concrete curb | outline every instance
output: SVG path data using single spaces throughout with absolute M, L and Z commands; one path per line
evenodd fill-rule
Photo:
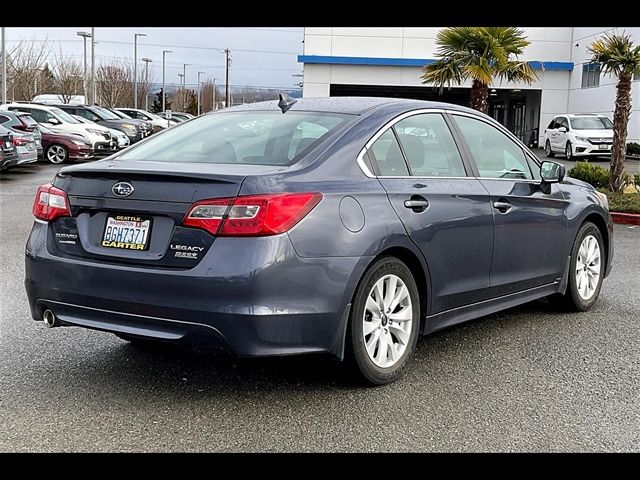
M 640 214 L 625 213 L 615 212 L 610 212 L 612 218 L 615 223 L 621 224 L 640 225 Z

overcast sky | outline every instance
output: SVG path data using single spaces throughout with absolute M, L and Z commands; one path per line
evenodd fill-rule
M 216 28 L 193 27 L 175 28 L 166 27 L 138 28 L 115 28 L 97 27 L 95 31 L 96 41 L 96 64 L 118 58 L 133 63 L 133 33 L 145 33 L 148 37 L 138 37 L 138 60 L 144 57 L 152 58 L 150 69 L 153 73 L 153 81 L 160 84 L 162 77 L 162 50 L 173 50 L 166 55 L 166 84 L 178 83 L 183 63 L 189 64 L 186 68 L 186 83 L 194 88 L 197 82 L 197 72 L 202 70 L 201 81 L 216 77 L 218 85 L 224 83 L 225 53 L 216 49 L 232 49 L 232 66 L 230 82 L 232 86 L 254 86 L 292 88 L 302 79 L 291 75 L 302 73 L 302 65 L 297 62 L 297 55 L 302 53 L 303 28 L 286 27 Z M 64 56 L 72 56 L 82 62 L 83 50 L 83 39 L 76 34 L 80 31 L 90 32 L 90 27 L 28 28 L 7 27 L 6 32 L 8 52 L 20 40 L 50 40 L 54 45 L 54 53 L 59 55 L 61 49 Z M 88 68 L 90 68 L 90 45 L 87 41 L 88 59 Z

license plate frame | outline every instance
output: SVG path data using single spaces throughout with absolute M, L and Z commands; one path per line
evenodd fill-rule
M 149 247 L 153 224 L 153 219 L 147 216 L 109 213 L 105 218 L 105 222 L 100 241 L 100 245 L 104 248 L 108 248 L 116 250 L 147 251 Z M 111 237 L 113 231 L 109 231 L 109 227 L 132 229 L 130 242 L 120 241 L 121 240 L 127 240 L 129 235 L 128 230 L 124 234 L 124 238 L 116 240 L 112 238 L 107 238 L 107 233 Z M 142 242 L 136 241 L 142 233 Z M 112 222 L 127 222 L 119 225 Z M 138 232 L 134 229 L 144 229 Z M 136 223 L 141 224 L 136 227 Z
M 609 145 L 607 144 L 600 144 L 598 147 L 599 150 L 609 150 Z

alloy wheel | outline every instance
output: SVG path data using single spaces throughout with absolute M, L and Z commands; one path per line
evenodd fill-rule
M 52 145 L 47 151 L 47 159 L 52 163 L 56 164 L 63 163 L 66 159 L 66 152 L 64 148 L 58 145 Z
M 601 270 L 601 258 L 600 247 L 597 239 L 592 235 L 588 235 L 582 240 L 578 253 L 576 264 L 576 282 L 578 295 L 584 300 L 588 300 L 593 296 L 597 289 L 600 278 Z
M 411 336 L 413 317 L 411 297 L 406 285 L 399 277 L 393 274 L 389 274 L 380 278 L 373 286 L 367 297 L 363 319 L 363 339 L 368 356 L 375 365 L 382 368 L 389 368 L 396 364 L 405 352 Z

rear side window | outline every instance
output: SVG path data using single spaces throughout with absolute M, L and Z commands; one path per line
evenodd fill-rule
M 377 165 L 380 176 L 409 176 L 409 171 L 401 150 L 392 129 L 387 129 L 371 146 L 369 150 L 372 160 Z
M 317 145 L 325 136 L 352 116 L 343 114 L 312 112 L 288 112 L 284 115 L 280 112 L 240 111 L 208 115 L 174 127 L 123 154 L 120 158 L 130 160 L 138 160 L 232 164 L 291 165 L 305 152 Z
M 493 178 L 526 179 L 533 179 L 529 166 L 522 148 L 503 133 L 493 126 L 483 121 L 464 116 L 454 115 L 455 120 L 463 135 L 479 171 L 480 177 Z
M 462 160 L 451 133 L 442 115 L 434 113 L 411 116 L 395 124 L 395 128 L 401 145 L 413 176 L 435 176 L 462 177 L 466 176 Z

